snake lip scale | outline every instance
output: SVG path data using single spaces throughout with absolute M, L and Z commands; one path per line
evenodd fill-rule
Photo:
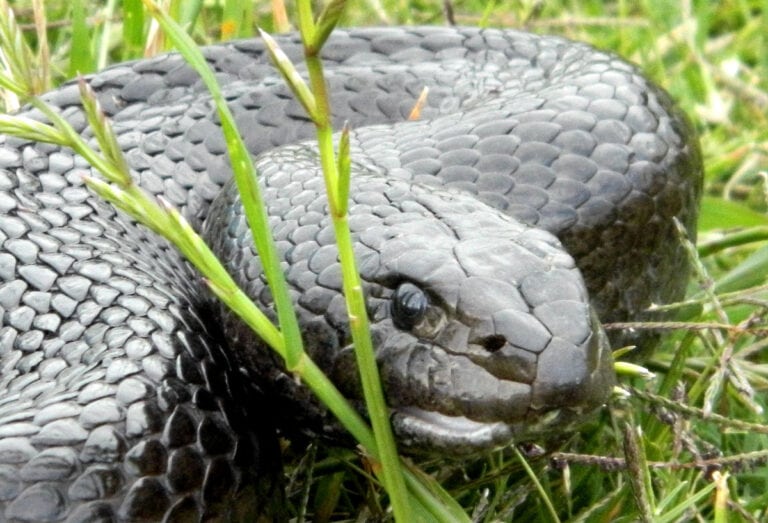
M 605 404 L 614 383 L 611 348 L 635 343 L 647 355 L 656 339 L 640 332 L 604 333 L 600 322 L 657 319 L 648 307 L 682 298 L 689 266 L 672 221 L 678 218 L 694 239 L 702 169 L 696 134 L 665 93 L 616 56 L 561 38 L 507 30 L 463 28 L 392 27 L 335 31 L 323 50 L 336 127 L 349 121 L 353 168 L 348 217 L 366 297 L 377 358 L 400 447 L 410 452 L 462 456 L 571 430 Z M 68 149 L 0 136 L 0 519 L 9 521 L 270 520 L 284 518 L 276 428 L 342 439 L 338 424 L 253 333 L 214 302 L 190 267 L 168 243 L 97 199 L 81 183 L 92 167 Z M 261 41 L 247 40 L 204 48 L 257 165 L 272 229 L 309 355 L 364 414 L 341 288 L 340 270 L 311 123 L 271 66 Z M 133 175 L 144 190 L 174 203 L 224 261 L 243 289 L 273 318 L 272 302 L 230 175 L 225 146 L 210 99 L 194 73 L 177 54 L 112 66 L 87 78 L 113 125 Z M 90 138 L 74 82 L 44 96 L 84 137 Z M 303 48 L 296 34 L 276 38 L 288 56 L 298 62 Z M 405 121 L 425 86 L 431 93 L 418 121 Z M 36 110 L 23 109 L 23 116 L 44 119 Z

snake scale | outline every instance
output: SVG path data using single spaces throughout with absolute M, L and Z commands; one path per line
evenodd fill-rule
M 350 222 L 367 297 L 375 346 L 398 439 L 405 450 L 467 454 L 571 428 L 605 402 L 614 381 L 609 341 L 598 322 L 643 319 L 649 306 L 681 298 L 689 269 L 672 221 L 675 216 L 694 235 L 702 165 L 693 130 L 664 93 L 618 57 L 568 40 L 513 31 L 464 28 L 383 28 L 336 31 L 323 50 L 336 124 L 350 123 L 353 164 Z M 0 146 L 0 519 L 11 521 L 224 521 L 280 518 L 281 492 L 273 416 L 287 429 L 338 437 L 336 424 L 252 334 L 218 308 L 179 254 L 168 244 L 99 200 L 82 185 L 81 176 L 92 171 L 83 159 L 56 146 L 2 136 Z M 361 400 L 340 288 L 340 274 L 310 122 L 268 62 L 261 41 L 240 41 L 208 47 L 203 51 L 218 77 L 257 165 L 273 231 L 310 354 L 357 406 Z M 113 66 L 87 78 L 112 122 L 133 173 L 146 192 L 166 197 L 208 238 L 243 287 L 269 312 L 271 303 L 230 178 L 224 143 L 208 93 L 178 54 Z M 85 136 L 89 136 L 75 83 L 70 83 L 44 96 Z M 287 55 L 300 62 L 299 38 L 290 35 L 277 38 Z M 430 94 L 418 120 L 406 119 L 425 86 Z M 652 343 L 629 331 L 612 341 Z M 41 114 L 27 108 L 21 114 L 40 120 Z

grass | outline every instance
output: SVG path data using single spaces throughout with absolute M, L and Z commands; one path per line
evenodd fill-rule
M 720 2 L 618 1 L 485 2 L 468 0 L 452 6 L 456 23 L 513 27 L 565 35 L 616 52 L 639 64 L 649 76 L 665 87 L 692 118 L 701 136 L 706 168 L 705 195 L 699 229 L 697 267 L 687 301 L 677 306 L 680 322 L 668 325 L 663 345 L 646 365 L 656 374 L 654 380 L 623 379 L 629 397 L 616 402 L 594 423 L 562 442 L 560 453 L 538 458 L 535 448 L 525 449 L 526 468 L 514 454 L 499 452 L 482 461 L 464 464 L 433 462 L 423 464 L 477 521 L 637 521 L 762 521 L 768 519 L 768 424 L 765 417 L 768 364 L 765 317 L 768 304 L 768 224 L 765 180 L 768 158 L 768 1 L 737 0 Z M 46 1 L 50 54 L 40 53 L 38 60 L 50 66 L 51 80 L 46 75 L 38 81 L 41 90 L 70 76 L 73 70 L 96 71 L 108 62 L 140 56 L 148 20 L 135 9 L 132 23 L 124 24 L 117 2 L 67 2 Z M 315 520 L 321 513 L 333 520 L 377 518 L 387 502 L 355 453 L 340 449 L 319 449 L 315 455 L 291 448 L 297 459 L 291 473 L 290 493 L 294 511 Z M 246 11 L 241 1 L 228 0 L 220 2 L 176 2 L 179 19 L 187 22 L 199 43 L 211 43 L 223 35 L 251 36 L 256 32 L 243 13 L 268 30 L 276 28 L 267 7 Z M 394 0 L 361 0 L 348 8 L 343 24 L 444 23 L 441 2 Z M 16 9 L 32 40 L 43 43 L 34 33 L 31 2 L 17 2 Z M 152 45 L 160 50 L 168 44 L 157 36 Z M 76 42 L 82 53 L 67 52 Z

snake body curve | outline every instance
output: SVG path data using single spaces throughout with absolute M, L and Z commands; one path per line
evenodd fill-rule
M 619 58 L 570 41 L 518 32 L 456 28 L 387 28 L 338 31 L 324 49 L 336 123 L 351 123 L 354 169 L 350 220 L 370 310 L 374 340 L 396 431 L 405 448 L 470 453 L 576 424 L 605 401 L 613 380 L 609 343 L 598 321 L 641 319 L 650 305 L 679 299 L 687 281 L 687 264 L 672 224 L 675 217 L 694 232 L 702 168 L 694 133 L 666 95 Z M 6 137 L 0 142 L 0 305 L 3 319 L 0 338 L 0 514 L 8 521 L 248 520 L 280 517 L 277 445 L 263 409 L 276 404 L 286 423 L 320 434 L 335 434 L 331 419 L 234 318 L 210 321 L 217 310 L 187 265 L 165 242 L 99 201 L 82 186 L 81 175 L 91 171 L 85 160 L 57 147 Z M 340 291 L 339 270 L 314 149 L 310 124 L 270 66 L 259 41 L 243 41 L 206 48 L 258 166 L 272 226 L 295 299 L 308 350 L 353 402 L 359 400 Z M 169 55 L 113 67 L 88 78 L 118 133 L 120 144 L 142 188 L 175 203 L 227 261 L 240 282 L 268 311 L 271 303 L 229 177 L 224 145 L 208 95 L 179 56 Z M 87 134 L 75 84 L 45 96 L 81 131 Z M 429 87 L 428 103 L 417 121 L 404 121 L 424 87 Z M 278 39 L 291 58 L 301 55 L 296 36 Z

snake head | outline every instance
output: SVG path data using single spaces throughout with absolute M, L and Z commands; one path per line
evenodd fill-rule
M 581 275 L 554 235 L 521 224 L 473 200 L 420 195 L 417 200 L 426 211 L 423 216 L 360 232 L 359 241 L 372 249 L 368 260 L 365 249 L 358 249 L 363 267 L 369 267 L 369 304 L 377 356 L 400 445 L 415 451 L 448 451 L 454 454 L 472 453 L 519 441 L 536 439 L 575 426 L 606 401 L 614 381 L 610 346 L 589 301 Z
M 471 454 L 504 446 L 514 441 L 531 441 L 553 433 L 559 434 L 586 418 L 607 400 L 614 378 L 609 344 L 589 302 L 583 281 L 571 258 L 552 234 L 523 224 L 467 194 L 435 192 L 418 184 L 361 175 L 355 178 L 349 220 L 359 272 L 363 280 L 376 355 L 395 431 L 403 450 L 418 453 Z M 362 413 L 365 408 L 350 336 L 337 250 L 329 217 L 310 209 L 323 208 L 323 199 L 303 210 L 286 213 L 280 205 L 271 206 L 273 225 L 285 263 L 287 280 L 292 287 L 306 348 L 310 356 Z M 239 366 L 274 397 L 288 433 L 297 429 L 338 439 L 341 429 L 328 411 L 284 367 L 248 327 L 225 312 L 223 323 Z M 206 236 L 248 294 L 256 298 L 268 313 L 273 305 L 233 186 L 213 205 Z M 321 194 L 322 180 L 306 168 L 292 173 L 298 195 Z M 274 174 L 264 193 L 275 200 L 292 194 Z

